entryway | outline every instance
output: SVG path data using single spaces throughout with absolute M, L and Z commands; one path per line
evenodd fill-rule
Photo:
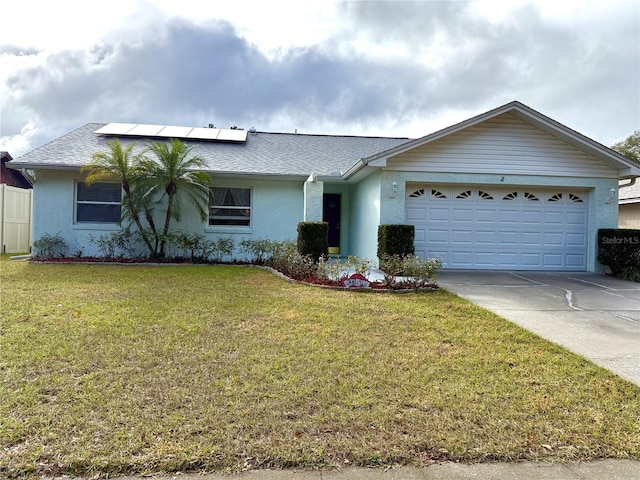
M 327 222 L 329 227 L 328 235 L 329 237 L 329 254 L 340 254 L 340 223 L 341 201 L 341 194 L 323 194 L 323 222 Z

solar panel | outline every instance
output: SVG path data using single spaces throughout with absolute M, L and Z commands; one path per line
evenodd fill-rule
M 158 134 L 158 136 L 169 138 L 186 138 L 189 133 L 194 127 L 170 126 L 164 126 Z
M 242 142 L 246 141 L 247 136 L 247 132 L 245 130 L 235 129 L 222 129 L 217 139 L 221 141 L 231 141 Z
M 140 136 L 147 136 L 151 137 L 158 136 L 158 133 L 162 130 L 163 126 L 156 125 L 138 124 L 127 133 L 127 135 Z
M 110 123 L 93 132 L 93 133 L 104 135 L 123 135 L 136 126 L 136 124 L 124 123 Z
M 111 123 L 102 127 L 94 132 L 95 134 L 117 136 L 130 136 L 160 138 L 170 138 L 233 142 L 245 142 L 247 138 L 247 131 L 238 129 L 224 129 L 197 127 L 173 126 L 142 124 Z
M 192 139 L 216 140 L 220 132 L 220 129 L 214 128 L 203 128 L 197 127 L 193 128 L 185 138 Z

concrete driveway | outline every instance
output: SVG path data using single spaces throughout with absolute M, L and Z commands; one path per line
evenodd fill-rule
M 510 272 L 463 271 L 439 271 L 438 282 L 441 287 L 491 311 L 553 342 L 561 345 L 591 360 L 595 363 L 640 386 L 640 284 L 591 273 Z

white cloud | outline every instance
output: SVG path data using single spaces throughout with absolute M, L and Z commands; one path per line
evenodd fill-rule
M 640 4 L 628 1 L 590 2 L 520 1 L 506 2 L 493 0 L 422 2 L 229 2 L 114 0 L 97 7 L 93 1 L 27 1 L 2 3 L 0 14 L 5 21 L 0 32 L 0 88 L 2 141 L 20 153 L 88 121 L 117 121 L 151 123 L 235 125 L 273 130 L 376 135 L 420 136 L 516 99 L 608 145 L 638 129 L 640 118 Z

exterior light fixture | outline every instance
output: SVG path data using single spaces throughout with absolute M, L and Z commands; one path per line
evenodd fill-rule
M 391 185 L 391 187 L 389 193 L 389 197 L 391 198 L 395 198 L 397 193 L 397 183 L 395 182 L 394 181 Z
M 609 191 L 609 193 L 605 201 L 606 204 L 611 204 L 616 196 L 617 190 L 615 187 L 611 187 L 611 188 Z

